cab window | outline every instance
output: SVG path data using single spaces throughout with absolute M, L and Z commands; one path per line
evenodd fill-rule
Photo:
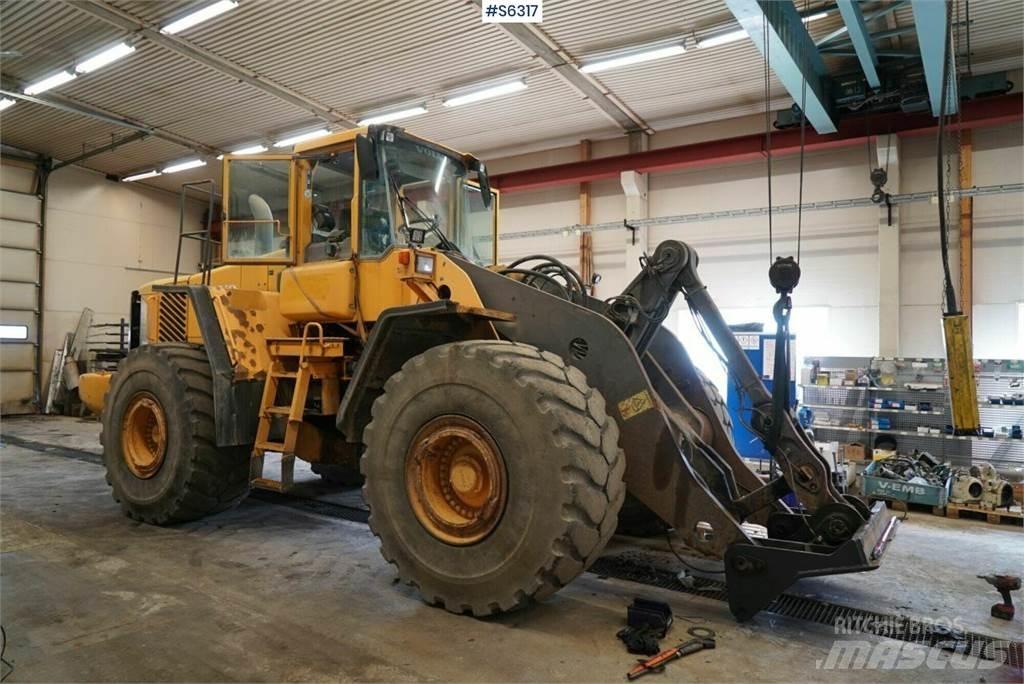
M 480 265 L 492 265 L 495 261 L 495 215 L 497 211 L 497 202 L 494 193 L 489 207 L 484 204 L 481 189 L 476 184 L 463 183 L 462 216 L 457 225 L 453 241 L 468 259 Z
M 395 243 L 402 243 L 408 236 L 408 229 L 435 224 L 446 235 L 450 236 L 456 219 L 457 197 L 466 170 L 460 161 L 431 147 L 399 138 L 392 144 L 384 145 L 381 152 L 382 168 L 378 178 L 364 180 L 363 186 L 363 209 L 360 251 L 362 256 L 374 256 L 382 254 Z
M 312 205 L 311 210 L 311 241 L 306 253 L 306 261 L 315 261 L 333 258 L 349 258 L 351 254 L 352 201 L 354 194 L 354 152 L 349 150 L 336 153 L 325 159 L 318 159 L 313 162 L 311 174 Z
M 229 161 L 229 193 L 225 226 L 226 256 L 228 260 L 250 260 L 291 262 L 291 253 L 289 201 L 291 161 L 286 159 L 278 160 L 238 159 Z

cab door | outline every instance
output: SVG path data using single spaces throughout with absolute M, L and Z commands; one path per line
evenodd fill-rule
M 277 273 L 296 263 L 297 245 L 297 222 L 299 198 L 299 181 L 296 163 L 292 155 L 225 156 L 223 184 L 224 189 L 223 206 L 222 264 L 239 266 L 240 278 L 238 286 L 245 289 L 277 290 Z

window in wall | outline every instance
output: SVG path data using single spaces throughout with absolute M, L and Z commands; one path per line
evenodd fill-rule
M 1017 303 L 1017 336 L 1015 350 L 1015 359 L 1024 359 L 1024 301 Z
M 228 220 L 226 224 L 227 258 L 236 260 L 291 261 L 291 228 L 289 218 L 290 160 L 237 159 L 229 161 L 229 175 Z
M 28 336 L 28 327 L 24 325 L 4 324 L 0 324 L 0 339 L 7 340 L 27 340 Z

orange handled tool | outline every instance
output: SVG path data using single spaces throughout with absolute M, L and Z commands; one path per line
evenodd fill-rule
M 632 681 L 650 672 L 661 671 L 667 663 L 705 649 L 714 649 L 716 644 L 714 638 L 695 638 L 676 647 L 662 652 L 647 660 L 641 661 L 631 670 L 627 674 L 627 679 Z

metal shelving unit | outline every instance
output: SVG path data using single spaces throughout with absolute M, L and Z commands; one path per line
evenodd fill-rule
M 976 376 L 982 425 L 996 430 L 996 437 L 950 435 L 947 428 L 952 422 L 949 406 L 944 359 L 885 359 L 858 357 L 824 357 L 808 360 L 809 364 L 818 361 L 820 373 L 838 374 L 850 369 L 865 369 L 874 383 L 879 381 L 884 363 L 887 385 L 874 386 L 801 384 L 802 404 L 814 412 L 814 429 L 819 439 L 844 443 L 861 442 L 871 449 L 878 435 L 895 437 L 899 451 L 910 452 L 916 449 L 929 452 L 956 465 L 968 465 L 976 461 L 988 461 L 1001 470 L 1024 469 L 1024 440 L 1009 438 L 1009 426 L 1024 424 L 1024 404 L 991 403 L 987 397 L 1024 391 L 1024 364 L 1017 362 L 983 360 Z M 891 402 L 903 401 L 905 405 L 930 404 L 930 409 L 923 411 L 874 406 L 878 394 Z M 941 385 L 941 389 L 908 389 L 906 383 L 925 383 Z M 871 423 L 872 418 L 888 420 L 888 425 L 875 427 Z

